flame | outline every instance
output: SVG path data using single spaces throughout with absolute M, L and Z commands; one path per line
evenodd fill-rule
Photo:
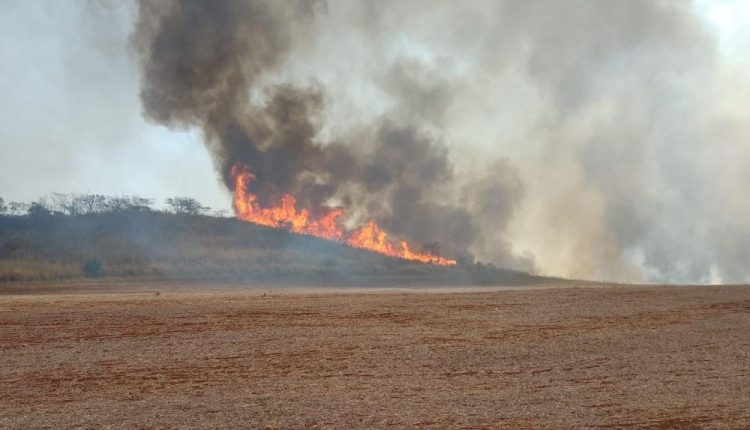
M 305 209 L 297 211 L 295 198 L 289 194 L 285 194 L 277 205 L 269 208 L 263 208 L 257 202 L 257 197 L 247 190 L 248 183 L 255 180 L 255 176 L 246 167 L 234 166 L 230 172 L 235 179 L 234 205 L 239 219 L 253 223 L 276 228 L 284 228 L 297 234 L 306 234 L 331 240 L 343 240 L 343 230 L 338 226 L 337 219 L 343 215 L 343 211 L 337 208 L 331 209 L 317 220 L 311 219 L 309 211 Z
M 374 220 L 350 232 L 345 232 L 337 221 L 345 214 L 341 208 L 330 208 L 317 218 L 313 218 L 307 209 L 297 210 L 296 200 L 291 194 L 284 194 L 273 207 L 263 207 L 258 203 L 256 195 L 248 191 L 248 184 L 257 178 L 245 165 L 234 165 L 230 172 L 235 181 L 234 205 L 238 218 L 245 221 L 274 228 L 282 228 L 298 234 L 304 234 L 344 243 L 354 247 L 368 250 L 382 254 L 407 260 L 444 266 L 455 265 L 457 261 L 436 255 L 428 251 L 422 252 L 413 251 L 406 241 L 401 240 L 395 243 L 389 238 L 387 233 L 379 227 Z
M 418 252 L 412 251 L 407 242 L 403 240 L 398 241 L 398 245 L 394 245 L 389 239 L 387 233 L 380 228 L 374 220 L 370 220 L 366 225 L 352 232 L 345 242 L 351 246 L 369 250 L 383 254 L 408 260 L 445 266 L 457 264 L 455 260 L 445 258 L 434 254 L 430 252 Z

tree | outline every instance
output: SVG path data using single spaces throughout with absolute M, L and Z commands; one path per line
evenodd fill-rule
M 154 199 L 143 198 L 138 196 L 132 196 L 130 199 L 131 203 L 130 204 L 130 210 L 141 212 L 149 212 L 153 209 L 150 207 L 154 204 Z
M 199 215 L 207 213 L 210 209 L 208 206 L 203 206 L 195 199 L 187 197 L 175 197 L 173 198 L 169 198 L 165 200 L 166 204 L 170 207 L 172 212 L 176 214 L 187 215 Z
M 468 254 L 463 254 L 458 257 L 457 258 L 457 264 L 462 267 L 467 267 L 471 266 L 474 262 L 474 259 L 472 255 L 467 253 Z
M 106 208 L 106 197 L 102 195 L 96 194 L 83 194 L 75 197 L 76 202 L 77 200 L 77 207 L 79 207 L 82 214 L 92 214 L 97 213 L 104 212 Z
M 153 205 L 154 200 L 137 196 L 121 196 L 119 197 L 108 197 L 106 201 L 103 205 L 106 209 L 106 211 L 115 212 L 147 212 L 152 210 L 151 205 Z
M 52 199 L 53 203 L 51 209 L 54 211 L 62 212 L 62 213 L 70 215 L 77 215 L 81 212 L 80 203 L 81 202 L 76 199 L 75 195 L 70 194 L 58 193 L 52 193 Z
M 221 210 L 216 210 L 213 212 L 213 216 L 216 217 L 224 218 L 229 216 L 230 214 L 228 210 L 224 209 L 219 209 Z
M 129 210 L 131 205 L 129 197 L 121 196 L 119 197 L 108 197 L 105 204 L 106 210 L 110 212 L 124 212 Z
M 4 215 L 8 209 L 3 198 L 1 196 L 0 198 L 0 215 Z
M 41 217 L 50 215 L 52 212 L 47 206 L 46 202 L 42 201 L 38 201 L 36 202 L 32 202 L 29 206 L 27 212 L 29 216 L 36 217 Z
M 24 215 L 22 214 L 28 213 L 30 206 L 29 204 L 21 202 L 14 202 L 9 202 L 8 208 L 10 215 L 17 216 Z
M 92 278 L 96 278 L 102 275 L 103 269 L 103 264 L 101 260 L 94 258 L 95 259 L 90 259 L 85 262 L 81 267 L 83 274 L 87 277 Z

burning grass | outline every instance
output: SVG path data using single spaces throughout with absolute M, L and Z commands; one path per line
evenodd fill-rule
M 50 215 L 42 217 L 0 217 L 0 282 L 56 281 L 81 279 L 86 275 L 81 269 L 85 262 L 95 258 L 103 263 L 102 276 L 108 278 L 187 279 L 215 279 L 248 282 L 267 282 L 303 284 L 389 285 L 418 284 L 437 285 L 527 282 L 538 280 L 526 274 L 476 264 L 448 267 L 430 265 L 393 258 L 350 247 L 343 244 L 256 225 L 233 219 L 146 212 L 142 213 L 108 213 L 84 215 Z
M 234 206 L 239 219 L 259 225 L 284 229 L 297 234 L 304 234 L 346 244 L 358 248 L 401 259 L 442 266 L 456 266 L 456 260 L 443 257 L 429 250 L 416 251 L 404 240 L 393 241 L 375 220 L 369 220 L 365 225 L 346 232 L 338 221 L 345 215 L 342 208 L 327 208 L 319 216 L 313 216 L 307 208 L 298 209 L 296 200 L 291 194 L 285 194 L 272 206 L 264 207 L 259 204 L 257 196 L 249 191 L 248 185 L 256 179 L 255 175 L 245 166 L 237 164 L 232 167 L 231 173 L 235 180 L 234 193 Z

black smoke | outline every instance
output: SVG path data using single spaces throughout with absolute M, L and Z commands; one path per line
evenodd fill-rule
M 454 257 L 466 256 L 479 233 L 479 224 L 463 206 L 454 203 L 454 172 L 447 146 L 439 137 L 423 129 L 428 120 L 406 113 L 428 107 L 434 115 L 447 100 L 445 93 L 436 86 L 411 85 L 417 81 L 397 72 L 386 87 L 404 90 L 404 107 L 359 127 L 347 137 L 324 141 L 319 137 L 323 128 L 327 89 L 313 83 L 304 87 L 276 80 L 294 46 L 312 35 L 311 24 L 327 8 L 324 3 L 313 1 L 292 2 L 229 0 L 217 1 L 141 1 L 136 32 L 133 39 L 143 62 L 141 97 L 146 118 L 170 127 L 199 127 L 228 188 L 235 187 L 229 170 L 237 163 L 247 165 L 257 178 L 250 185 L 250 191 L 258 195 L 262 204 L 273 204 L 283 193 L 292 193 L 299 205 L 315 212 L 331 205 L 344 206 L 350 227 L 374 218 L 393 235 Z

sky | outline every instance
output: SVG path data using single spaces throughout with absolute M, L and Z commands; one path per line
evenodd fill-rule
M 219 182 L 208 153 L 204 148 L 198 132 L 173 130 L 148 122 L 142 117 L 139 96 L 139 70 L 129 40 L 137 7 L 132 2 L 105 2 L 63 1 L 0 1 L 0 54 L 4 60 L 0 72 L 0 90 L 4 96 L 0 106 L 3 124 L 0 128 L 0 196 L 7 200 L 30 201 L 54 192 L 120 194 L 134 194 L 159 200 L 172 196 L 191 196 L 214 208 L 230 209 L 229 195 Z
M 285 67 L 266 79 L 298 84 L 312 82 L 324 88 L 329 101 L 319 135 L 325 140 L 348 136 L 367 119 L 387 115 L 413 122 L 448 146 L 456 177 L 467 184 L 480 173 L 503 178 L 501 194 L 513 203 L 477 217 L 488 240 L 472 244 L 472 252 L 483 260 L 551 275 L 644 282 L 750 282 L 750 269 L 744 268 L 749 249 L 740 242 L 750 238 L 750 206 L 744 184 L 750 179 L 747 121 L 750 116 L 750 2 L 741 0 L 694 0 L 663 3 L 681 6 L 662 10 L 644 2 L 648 13 L 623 9 L 600 19 L 593 2 L 572 1 L 570 9 L 554 2 L 538 1 L 540 8 L 508 7 L 515 20 L 495 19 L 490 3 L 459 11 L 448 2 L 421 15 L 421 2 L 387 3 L 365 22 L 358 21 L 361 3 L 330 2 L 309 43 L 293 47 Z M 231 209 L 231 198 L 203 141 L 203 130 L 191 124 L 164 126 L 145 114 L 141 99 L 141 57 L 131 42 L 139 6 L 131 1 L 7 1 L 0 2 L 0 116 L 0 198 L 29 201 L 54 192 L 132 194 L 161 200 L 173 196 L 191 196 L 216 209 Z M 434 32 L 446 21 L 450 31 Z

